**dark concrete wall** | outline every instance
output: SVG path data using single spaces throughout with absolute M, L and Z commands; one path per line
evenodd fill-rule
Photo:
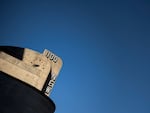
M 55 109 L 55 105 L 51 99 L 46 96 L 41 92 L 30 86 L 20 81 L 13 78 L 2 72 L 0 72 L 0 113 L 54 113 Z

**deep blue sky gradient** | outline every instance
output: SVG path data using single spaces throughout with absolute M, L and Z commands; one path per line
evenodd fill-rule
M 7 45 L 25 47 L 41 52 L 46 48 L 52 51 L 63 59 L 64 64 L 53 90 L 51 97 L 56 104 L 56 113 L 150 113 L 150 1 L 148 0 L 97 0 L 64 0 L 46 0 L 0 0 L 0 45 Z

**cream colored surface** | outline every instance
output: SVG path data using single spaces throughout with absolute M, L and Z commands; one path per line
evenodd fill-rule
M 41 54 L 35 51 L 29 49 L 25 49 L 23 57 L 23 60 L 16 59 L 16 58 L 5 53 L 1 51 L 0 54 L 0 71 L 4 72 L 15 78 L 16 78 L 34 87 L 41 91 L 48 76 L 51 70 L 53 76 L 52 80 L 56 81 L 55 80 L 62 66 L 62 60 L 58 57 L 56 56 L 58 59 L 56 63 L 51 60 L 45 56 L 45 52 L 51 52 L 47 50 L 45 50 L 43 54 Z M 50 92 L 49 90 L 49 93 L 46 93 L 47 97 L 48 96 Z M 53 87 L 54 83 L 53 85 L 51 87 Z M 53 88 L 49 89 L 51 90 Z

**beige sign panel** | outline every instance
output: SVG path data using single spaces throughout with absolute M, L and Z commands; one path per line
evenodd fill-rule
M 42 91 L 45 85 L 46 84 L 45 90 L 45 92 L 44 90 L 45 95 L 49 96 L 54 84 L 57 77 L 59 73 L 62 66 L 62 62 L 61 58 L 57 56 L 53 53 L 48 50 L 44 50 L 44 52 L 43 53 L 39 53 L 30 49 L 25 48 L 23 54 L 23 58 L 22 60 L 18 59 L 3 51 L 0 51 L 0 71 L 1 71 L 8 74 L 9 75 L 24 82 L 41 91 Z M 50 75 L 50 78 L 47 84 L 46 83 L 47 79 L 49 78 Z

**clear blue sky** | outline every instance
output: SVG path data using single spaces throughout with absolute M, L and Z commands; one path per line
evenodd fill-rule
M 0 45 L 7 45 L 25 47 L 41 52 L 46 48 L 52 51 L 63 59 L 64 64 L 53 90 L 51 97 L 56 105 L 56 113 L 150 113 L 150 0 L 96 0 L 73 0 L 75 1 L 67 0 L 24 0 L 0 0 Z

